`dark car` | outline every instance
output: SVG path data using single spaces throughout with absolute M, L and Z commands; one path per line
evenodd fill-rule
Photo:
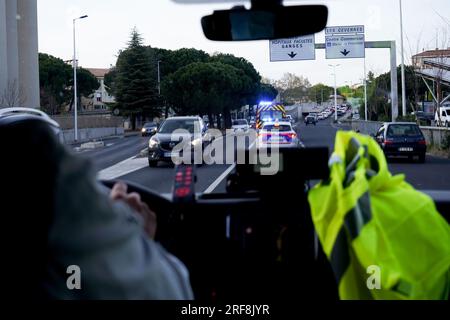
M 413 123 L 385 123 L 378 131 L 375 137 L 383 150 L 386 156 L 406 156 L 411 160 L 415 157 L 419 157 L 419 162 L 425 163 L 427 147 L 425 137 L 417 124 Z
M 305 119 L 305 123 L 306 125 L 311 124 L 316 125 L 317 123 L 317 119 L 316 117 L 312 115 L 308 115 Z
M 158 126 L 156 123 L 145 123 L 141 131 L 143 137 L 148 136 L 152 136 L 155 134 L 156 134 Z
M 173 150 L 180 142 L 181 140 L 191 142 L 192 149 L 200 144 L 202 145 L 202 151 L 209 139 L 207 135 L 207 128 L 201 117 L 174 117 L 165 120 L 156 133 L 149 141 L 149 148 L 148 159 L 150 167 L 156 167 L 159 161 L 172 162 Z M 175 133 L 176 130 L 184 130 L 186 133 Z

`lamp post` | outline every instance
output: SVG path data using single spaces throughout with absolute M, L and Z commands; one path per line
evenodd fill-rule
M 75 137 L 75 141 L 78 141 L 78 110 L 77 83 L 77 68 L 76 47 L 76 21 L 79 20 L 84 19 L 88 17 L 87 15 L 84 15 L 77 18 L 73 19 L 73 46 L 74 50 L 73 57 L 74 87 L 74 125 Z
M 400 14 L 400 22 L 401 42 L 401 72 L 402 92 L 402 115 L 406 117 L 406 109 L 407 111 L 406 104 L 406 94 L 405 79 L 405 75 L 404 54 L 404 46 L 403 25 L 403 19 L 402 4 L 402 0 L 399 0 Z
M 160 66 L 161 62 L 162 61 L 158 60 L 158 92 L 160 97 L 161 93 L 161 77 Z
M 340 66 L 340 64 L 332 65 L 331 64 L 328 66 L 333 67 L 334 83 L 334 101 L 335 119 L 336 123 L 338 119 L 337 108 L 337 89 L 336 72 L 336 67 Z

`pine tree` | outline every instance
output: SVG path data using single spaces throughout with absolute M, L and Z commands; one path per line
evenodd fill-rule
M 158 104 L 157 80 L 154 76 L 155 72 L 154 59 L 149 54 L 148 50 L 142 44 L 143 40 L 135 27 L 131 34 L 131 38 L 126 49 L 122 51 L 118 59 L 117 66 L 117 76 L 115 86 L 116 101 L 119 109 L 131 117 L 133 131 L 136 127 L 136 116 L 141 115 L 149 117 L 159 116 L 161 111 Z

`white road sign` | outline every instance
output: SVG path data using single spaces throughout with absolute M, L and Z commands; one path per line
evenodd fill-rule
M 308 35 L 308 36 L 285 39 L 270 40 L 270 58 L 271 62 L 282 61 L 315 60 L 315 35 Z
M 363 34 L 365 33 L 365 29 L 364 25 L 357 25 L 355 26 L 343 26 L 327 27 L 325 30 L 325 35 L 329 35 L 348 34 Z
M 365 58 L 365 34 L 354 34 L 352 35 L 333 35 L 325 37 L 326 55 L 326 59 L 334 59 L 357 58 Z

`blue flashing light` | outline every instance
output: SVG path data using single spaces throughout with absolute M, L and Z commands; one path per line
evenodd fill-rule
M 262 101 L 258 104 L 261 106 L 268 106 L 272 105 L 272 102 L 266 101 Z

